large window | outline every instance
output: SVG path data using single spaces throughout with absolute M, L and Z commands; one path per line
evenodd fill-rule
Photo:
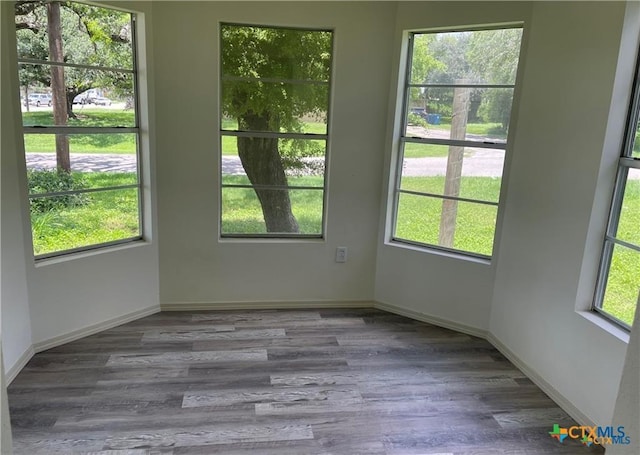
M 221 26 L 221 236 L 229 237 L 322 237 L 324 233 L 325 193 L 325 162 L 327 146 L 332 52 L 332 35 L 330 31 L 293 29 L 227 24 Z
M 612 204 L 604 244 L 593 309 L 629 329 L 632 324 L 640 289 L 640 63 L 639 61 L 631 104 L 629 111 L 627 127 L 619 163 Z
M 521 27 L 485 30 L 410 33 L 404 93 L 404 106 L 394 193 L 395 198 L 392 240 L 486 258 L 492 255 L 502 176 L 521 41 Z
M 39 258 L 129 241 L 141 238 L 141 206 L 138 152 L 139 132 L 137 115 L 134 16 L 120 11 L 73 2 L 18 1 L 15 8 L 15 16 L 18 52 L 18 63 L 34 254 Z

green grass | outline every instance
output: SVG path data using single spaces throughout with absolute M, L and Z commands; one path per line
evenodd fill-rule
M 466 133 L 476 135 L 497 139 L 506 139 L 506 134 L 502 129 L 500 123 L 467 123 Z M 442 123 L 439 125 L 433 125 L 429 124 L 427 128 L 433 129 L 450 131 L 452 125 L 448 123 Z
M 398 211 L 395 237 L 403 239 L 433 245 L 439 245 L 440 220 L 443 207 L 443 199 L 401 193 Z M 490 256 L 492 251 L 494 233 L 497 211 L 495 207 L 483 204 L 464 202 L 458 202 L 455 234 L 453 244 L 444 246 L 469 252 Z M 460 189 L 460 197 L 470 198 L 493 202 L 497 202 L 500 190 L 501 180 L 497 178 L 483 177 L 470 178 L 466 177 L 461 180 Z M 435 194 L 444 194 L 444 176 L 436 177 L 406 177 L 402 179 L 401 188 L 405 190 L 416 191 Z
M 139 236 L 138 219 L 137 189 L 118 190 L 92 193 L 88 194 L 88 203 L 79 206 L 31 214 L 34 253 L 38 255 L 128 238 Z M 129 184 L 135 180 L 135 174 L 129 173 L 84 173 L 84 177 L 89 187 L 99 187 Z
M 423 144 L 418 143 L 406 142 L 404 149 L 404 158 L 413 158 L 436 157 L 446 157 L 448 154 L 449 147 L 445 145 Z
M 71 153 L 93 153 L 134 154 L 136 150 L 136 135 L 129 133 L 115 133 L 113 134 L 82 134 L 69 136 Z M 132 110 L 119 111 L 94 109 L 84 109 L 75 108 L 78 119 L 69 119 L 68 126 L 87 126 L 98 127 L 121 126 L 134 126 L 134 114 Z M 55 135 L 49 134 L 25 134 L 25 151 L 33 153 L 55 153 Z M 25 126 L 30 125 L 49 126 L 54 125 L 52 111 L 40 111 L 36 112 L 23 112 L 23 122 Z
M 238 188 L 223 188 L 222 203 L 222 234 L 263 234 L 267 232 L 260 204 L 255 193 L 252 189 Z M 318 187 L 320 190 L 289 190 L 293 213 L 299 225 L 300 233 L 312 235 L 322 235 L 323 177 L 290 177 L 287 182 L 292 186 L 309 186 Z M 224 176 L 224 184 L 248 184 L 248 179 L 243 176 Z

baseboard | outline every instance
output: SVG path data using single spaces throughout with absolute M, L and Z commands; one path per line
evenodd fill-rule
M 590 426 L 597 426 L 587 415 L 582 412 L 567 399 L 554 387 L 533 369 L 524 362 L 512 351 L 493 334 L 489 333 L 487 339 L 491 344 L 530 379 L 560 407 L 581 425 Z
M 10 385 L 17 376 L 21 370 L 22 370 L 35 354 L 34 346 L 29 346 L 12 366 L 6 371 L 5 376 L 6 384 Z
M 453 321 L 403 308 L 395 305 L 378 302 L 374 302 L 374 308 L 414 319 L 423 322 L 429 323 L 438 326 L 485 339 L 487 339 L 488 331 L 476 327 L 470 326 Z
M 123 315 L 64 334 L 34 344 L 33 349 L 36 353 L 59 346 L 66 343 L 74 341 L 79 339 L 138 319 L 147 316 L 157 313 L 161 311 L 159 305 L 152 305 L 152 306 Z
M 286 301 L 278 300 L 276 301 L 247 301 L 225 302 L 190 302 L 168 303 L 162 303 L 160 307 L 162 311 L 195 311 L 218 310 L 248 310 L 271 309 L 308 309 L 331 308 L 374 308 L 374 301 L 351 300 L 320 300 L 298 301 Z

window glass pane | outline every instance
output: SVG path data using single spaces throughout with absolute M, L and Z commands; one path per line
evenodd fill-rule
M 299 234 L 322 235 L 323 192 L 321 188 L 317 190 L 268 190 L 262 189 L 258 190 L 243 188 L 235 188 L 223 187 L 222 192 L 222 234 L 232 235 L 237 234 L 261 234 L 286 235 L 292 232 L 285 230 L 273 230 L 267 231 L 265 219 L 257 193 L 258 191 L 262 197 L 282 201 L 289 200 L 295 220 L 299 227 Z
M 260 113 L 252 110 L 246 110 L 245 105 L 238 106 L 233 103 L 225 103 L 226 109 L 223 113 L 222 130 L 227 126 L 238 126 L 241 131 L 299 132 L 317 134 L 327 134 L 327 109 L 329 101 L 329 88 L 327 84 L 296 84 L 277 82 L 222 80 L 222 95 L 225 100 L 241 100 L 260 109 Z M 227 119 L 235 119 L 231 124 Z
M 407 141 L 404 145 L 405 151 L 400 188 L 406 190 L 473 199 L 491 202 L 498 202 L 499 198 L 502 172 L 504 164 L 505 150 L 413 143 Z M 448 166 L 450 171 L 448 180 L 446 177 Z M 452 157 L 458 156 L 458 162 Z M 451 152 L 451 160 L 447 156 Z
M 222 182 L 225 184 L 238 181 L 237 176 L 243 176 L 245 184 L 250 183 L 244 166 L 238 154 L 238 142 L 249 141 L 272 141 L 277 144 L 280 163 L 283 167 L 285 175 L 288 179 L 290 187 L 292 177 L 301 176 L 316 177 L 307 179 L 312 186 L 323 187 L 323 182 L 326 141 L 318 140 L 240 138 L 231 136 L 222 136 Z M 245 165 L 250 166 L 249 161 Z
M 67 95 L 67 115 L 62 117 L 63 121 L 55 121 L 53 110 L 53 93 L 49 87 L 38 83 L 30 85 L 25 84 L 21 86 L 22 116 L 24 126 L 51 126 L 132 127 L 136 126 L 135 113 L 133 75 L 129 73 L 71 68 L 53 67 L 58 71 L 63 71 L 65 80 L 65 91 Z M 26 76 L 30 67 L 35 68 L 50 79 L 52 66 L 46 65 L 20 65 L 20 75 L 21 81 L 29 80 Z
M 68 3 L 52 2 L 50 7 L 40 0 L 33 2 L 19 2 L 16 6 L 16 17 L 19 58 L 27 58 L 96 66 L 103 66 L 129 69 L 133 69 L 131 14 L 78 3 Z M 62 39 L 62 55 L 50 55 L 48 43 L 48 30 L 57 30 Z M 54 19 L 57 13 L 60 20 Z
M 332 32 L 224 24 L 221 28 L 221 133 L 221 153 L 222 235 L 270 234 L 276 236 L 323 235 L 324 169 L 327 144 L 326 138 L 317 139 L 319 135 L 326 136 L 328 131 L 329 94 L 332 52 Z M 283 139 L 288 133 L 305 134 L 304 139 Z M 314 187 L 311 190 L 298 189 L 294 186 Z M 241 135 L 227 135 L 237 131 L 245 133 Z M 258 137 L 265 132 L 272 133 L 267 137 Z
M 510 117 L 513 94 L 513 88 L 482 88 L 460 87 L 454 88 L 414 87 L 409 89 L 410 96 L 406 130 L 404 135 L 411 137 L 479 141 L 488 141 L 505 144 Z
M 608 313 L 630 326 L 632 325 L 633 320 L 636 309 L 640 286 L 640 252 L 616 244 L 613 248 L 613 253 L 609 272 L 606 284 L 606 288 L 601 308 Z
M 138 189 L 131 189 L 112 190 L 82 194 L 30 199 L 32 231 L 35 255 L 39 255 L 123 239 L 139 237 L 140 233 L 138 221 Z
M 488 256 L 492 253 L 497 207 L 481 204 L 448 200 L 440 198 L 400 193 L 399 198 L 396 225 L 395 238 L 405 240 L 454 249 Z
M 509 29 L 434 33 L 415 34 L 414 39 L 410 80 L 412 84 L 454 84 L 464 79 L 474 84 L 515 84 L 522 31 L 520 28 Z
M 634 169 L 628 170 L 637 172 L 629 172 L 625 188 L 617 231 L 615 237 L 620 240 L 640 246 L 640 180 L 638 180 L 640 172 Z
M 332 32 L 250 26 L 222 25 L 221 30 L 222 52 L 222 76 L 233 76 L 243 78 L 270 78 L 306 81 L 329 81 L 331 70 Z

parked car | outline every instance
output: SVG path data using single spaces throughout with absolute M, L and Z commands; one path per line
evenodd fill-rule
M 39 93 L 35 93 L 28 96 L 28 104 L 38 106 L 52 106 L 52 100 L 51 95 L 47 94 Z
M 99 105 L 110 106 L 112 103 L 113 102 L 109 99 L 105 97 L 99 97 L 99 96 L 93 98 L 93 103 L 97 105 Z
M 73 102 L 73 104 L 81 104 L 81 105 L 93 103 L 93 99 L 88 92 L 84 92 L 74 97 Z

